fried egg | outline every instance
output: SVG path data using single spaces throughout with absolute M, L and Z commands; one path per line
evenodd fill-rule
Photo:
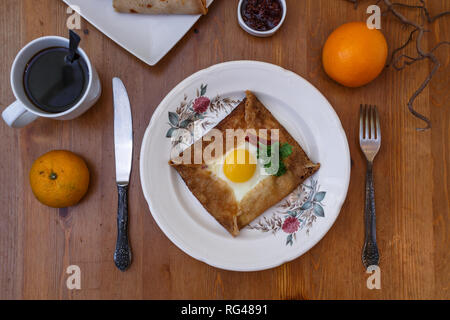
M 247 142 L 247 143 L 230 150 L 222 157 L 207 164 L 207 168 L 212 174 L 226 182 L 230 188 L 234 191 L 235 197 L 238 202 L 260 182 L 268 177 L 260 167 L 257 157 L 257 147 Z

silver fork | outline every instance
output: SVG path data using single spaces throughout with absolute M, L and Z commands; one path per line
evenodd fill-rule
M 360 135 L 359 133 L 360 146 L 367 160 L 366 184 L 365 195 L 365 239 L 362 254 L 362 260 L 363 264 L 366 269 L 370 266 L 379 264 L 379 256 L 378 247 L 376 241 L 376 226 L 375 203 L 373 176 L 373 161 L 380 148 L 381 142 L 381 133 L 378 112 L 376 106 L 360 104 Z

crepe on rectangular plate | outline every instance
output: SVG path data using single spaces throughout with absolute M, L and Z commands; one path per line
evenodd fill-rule
M 148 14 L 189 14 L 187 15 L 203 14 L 207 14 L 206 0 L 113 0 L 113 6 L 117 12 Z
M 238 202 L 232 189 L 224 180 L 219 178 L 206 169 L 204 159 L 202 164 L 190 164 L 176 163 L 171 160 L 169 164 L 176 169 L 192 193 L 212 216 L 228 231 L 234 236 L 238 235 L 240 230 L 268 209 L 282 200 L 305 180 L 319 169 L 320 165 L 312 162 L 297 142 L 256 97 L 252 92 L 246 90 L 246 98 L 227 116 L 214 128 L 223 132 L 225 149 L 225 129 L 255 129 L 257 133 L 259 129 L 279 129 L 279 144 L 289 143 L 292 147 L 292 154 L 283 160 L 287 170 L 283 175 L 279 176 L 272 175 L 259 182 Z M 201 144 L 200 150 L 204 150 L 211 140 L 205 139 L 199 139 L 195 144 Z M 194 156 L 194 145 L 192 145 L 181 154 L 191 153 L 191 160 Z M 263 140 L 269 137 L 258 137 Z M 224 150 L 225 155 L 228 150 Z

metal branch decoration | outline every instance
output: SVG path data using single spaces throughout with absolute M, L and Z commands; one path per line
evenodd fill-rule
M 409 110 L 412 114 L 426 123 L 426 127 L 416 129 L 421 131 L 431 128 L 431 123 L 429 119 L 415 110 L 413 106 L 416 99 L 423 91 L 429 83 L 441 65 L 434 52 L 442 46 L 450 44 L 450 41 L 442 41 L 436 44 L 433 48 L 428 51 L 422 47 L 422 41 L 425 33 L 430 32 L 425 25 L 419 22 L 408 19 L 405 15 L 398 11 L 398 8 L 404 8 L 414 10 L 419 10 L 423 19 L 428 25 L 445 16 L 450 15 L 450 11 L 444 11 L 432 16 L 424 0 L 418 0 L 417 4 L 413 5 L 396 2 L 389 0 L 378 0 L 376 4 L 383 4 L 385 8 L 383 15 L 391 14 L 407 27 L 412 27 L 408 38 L 404 44 L 393 50 L 386 67 L 392 66 L 395 70 L 401 70 L 408 66 L 420 61 L 427 59 L 432 63 L 432 69 L 426 78 L 411 96 L 407 104 Z M 415 40 L 416 56 L 411 56 L 404 54 L 400 52 L 409 45 Z M 346 0 L 353 3 L 355 8 L 358 6 L 359 0 Z

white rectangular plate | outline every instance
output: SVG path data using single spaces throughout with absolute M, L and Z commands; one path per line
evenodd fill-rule
M 116 12 L 112 6 L 112 0 L 63 0 L 66 4 L 70 6 L 88 21 L 103 33 L 131 53 L 148 64 L 153 66 L 168 53 L 173 46 L 180 40 L 202 15 L 151 15 L 120 13 Z M 208 7 L 214 0 L 207 0 Z

